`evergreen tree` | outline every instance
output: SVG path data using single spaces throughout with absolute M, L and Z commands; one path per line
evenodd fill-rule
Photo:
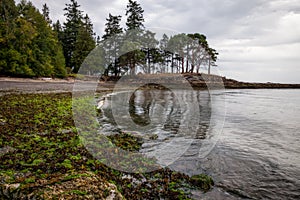
M 166 50 L 168 45 L 169 40 L 170 40 L 168 36 L 165 34 L 163 34 L 162 38 L 159 42 L 159 48 L 162 50 Z
M 28 56 L 32 52 L 31 49 L 32 40 L 36 37 L 37 33 L 34 26 L 23 18 L 19 17 L 17 8 L 14 1 L 6 0 L 0 3 L 1 7 L 1 28 L 0 30 L 1 34 L 1 38 L 0 65 L 0 69 L 1 73 L 6 75 L 27 76 L 33 76 L 34 72 L 30 68 L 28 62 L 29 58 Z M 27 2 L 22 1 L 24 5 Z
M 99 36 L 97 36 L 96 43 L 97 46 L 99 46 L 101 42 L 101 37 Z
M 136 68 L 138 64 L 145 64 L 145 59 L 146 57 L 145 52 L 141 51 L 141 47 L 143 43 L 144 25 L 143 26 L 144 19 L 143 15 L 144 11 L 141 6 L 136 2 L 138 1 L 129 0 L 126 11 L 127 20 L 126 25 L 127 26 L 125 40 L 126 41 L 123 45 L 122 49 L 123 51 L 126 55 L 122 55 L 122 63 L 126 65 L 130 68 L 130 72 L 133 76 L 136 72 Z
M 65 15 L 66 17 L 66 21 L 64 24 L 64 29 L 63 40 L 62 40 L 65 59 L 66 59 L 66 66 L 74 70 L 75 68 L 76 63 L 74 63 L 77 59 L 74 58 L 74 54 L 77 38 L 79 33 L 79 29 L 81 25 L 83 16 L 82 17 L 82 12 L 83 11 L 79 10 L 80 5 L 78 4 L 76 0 L 71 0 L 70 4 L 66 4 L 66 8 L 64 10 L 66 11 Z
M 73 51 L 72 63 L 74 63 L 74 68 L 73 72 L 77 73 L 78 72 L 80 67 L 84 60 L 92 50 L 96 47 L 95 36 L 94 32 L 93 31 L 93 25 L 88 15 L 86 15 L 83 19 L 83 21 L 80 26 L 78 31 L 78 35 L 76 39 L 74 53 Z
M 103 59 L 104 57 L 104 50 L 101 45 L 98 45 L 97 47 L 90 52 L 88 56 L 81 65 L 82 67 L 80 70 L 80 74 L 91 75 L 103 75 L 103 72 L 105 72 L 105 60 Z
M 143 24 L 144 20 L 143 15 L 144 11 L 140 5 L 140 4 L 137 3 L 137 1 L 129 0 L 129 4 L 127 5 L 126 16 L 128 17 L 126 22 L 127 30 L 131 31 L 134 30 L 142 30 L 144 29 L 144 25 Z
M 152 69 L 156 68 L 153 66 L 158 62 L 160 58 L 160 54 L 158 49 L 156 48 L 159 42 L 155 39 L 155 33 L 152 32 L 148 30 L 143 34 L 141 42 L 143 47 L 142 51 L 144 51 L 146 58 L 146 65 L 144 65 L 144 72 L 149 74 L 151 73 L 151 69 Z M 152 64 L 154 65 L 151 65 Z
M 121 49 L 122 40 L 122 36 L 123 30 L 120 25 L 121 17 L 122 16 L 114 16 L 110 14 L 109 13 L 109 17 L 105 20 L 107 20 L 105 31 L 105 34 L 101 37 L 105 40 L 101 43 L 105 51 L 105 56 L 106 66 L 108 71 L 106 73 L 112 72 L 117 77 L 121 70 L 119 65 L 120 47 Z
M 52 24 L 52 20 L 51 20 L 49 15 L 50 13 L 49 7 L 48 7 L 46 3 L 43 5 L 42 12 L 44 17 L 47 23 L 50 25 Z
M 33 6 L 31 2 L 22 1 L 19 5 L 20 12 L 24 19 L 32 25 L 36 33 L 36 35 L 33 34 L 34 38 L 31 43 L 26 46 L 31 50 L 28 55 L 27 63 L 32 70 L 35 76 L 56 76 L 58 73 L 60 77 L 65 76 L 65 71 L 64 67 L 65 63 L 62 54 L 61 48 L 54 32 L 49 25 L 42 14 Z
M 181 69 L 181 73 L 184 73 L 185 71 L 184 64 L 186 53 L 185 53 L 188 37 L 185 35 L 187 34 L 181 33 L 183 34 L 178 34 L 170 38 L 167 49 L 168 51 L 173 53 L 173 57 L 172 60 L 176 62 L 172 62 L 172 73 L 174 67 L 177 67 L 177 70 L 178 72 L 180 67 Z
M 126 40 L 130 41 L 135 42 L 141 43 L 142 38 L 141 40 L 143 33 L 144 35 L 144 28 L 145 28 L 143 23 L 144 21 L 143 15 L 144 11 L 139 4 L 135 1 L 129 0 L 126 11 L 127 20 L 126 25 L 127 26 L 126 31 Z
M 58 39 L 61 44 L 63 43 L 63 39 L 64 33 L 62 27 L 62 26 L 59 20 L 57 20 L 57 22 L 53 24 L 53 29 L 56 34 Z
M 169 63 L 172 63 L 172 56 L 173 58 L 172 54 L 174 53 L 167 51 L 168 44 L 170 39 L 169 38 L 166 34 L 163 34 L 162 38 L 159 42 L 159 50 L 160 48 L 162 58 L 161 65 L 162 70 L 161 71 L 165 73 L 166 72 L 168 72 L 168 69 Z
M 1 41 L 0 41 L 2 45 L 1 44 L 2 48 L 4 44 L 7 45 L 9 44 L 9 40 L 11 39 L 15 39 L 14 34 L 15 24 L 15 20 L 18 16 L 18 13 L 16 5 L 14 0 L 1 0 L 0 5 L 0 31 Z
M 8 72 L 11 67 L 15 63 L 11 61 L 19 57 L 19 54 L 13 50 L 14 48 L 14 44 L 16 40 L 15 32 L 16 30 L 16 19 L 18 15 L 17 8 L 15 4 L 14 0 L 1 0 L 0 5 L 0 73 L 4 74 Z
M 114 16 L 110 14 L 109 13 L 109 18 L 106 19 L 107 23 L 105 25 L 106 27 L 104 32 L 106 33 L 101 37 L 104 39 L 104 40 L 120 34 L 123 33 L 123 30 L 120 25 L 121 20 L 121 16 Z
M 1 74 L 16 76 L 24 76 L 28 77 L 35 76 L 65 76 L 64 60 L 62 52 L 54 33 L 47 22 L 45 20 L 43 15 L 29 2 L 22 0 L 18 6 L 15 5 L 14 1 L 5 0 L 3 5 L 1 1 L 1 27 L 0 32 L 1 34 L 0 69 Z
M 53 30 L 56 37 L 57 43 L 57 56 L 53 59 L 55 59 L 55 62 L 59 62 L 63 64 L 57 64 L 57 66 L 62 66 L 59 69 L 61 70 L 56 69 L 56 73 L 58 77 L 64 77 L 66 74 L 67 73 L 66 68 L 65 60 L 62 43 L 63 37 L 63 30 L 61 24 L 59 20 L 57 20 L 57 22 L 53 24 Z M 60 71 L 62 72 L 59 72 Z
M 192 65 L 191 72 L 195 71 L 194 70 L 195 65 L 197 65 L 197 73 L 199 73 L 200 66 L 203 65 L 208 65 L 208 74 L 210 74 L 211 66 L 216 66 L 215 63 L 217 60 L 218 53 L 217 52 L 215 49 L 210 48 L 205 35 L 197 33 L 193 34 L 188 34 L 188 37 L 192 38 L 195 42 L 194 51 L 193 50 L 192 60 L 193 64 Z

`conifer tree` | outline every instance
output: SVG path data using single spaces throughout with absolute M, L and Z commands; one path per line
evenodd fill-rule
M 144 19 L 143 15 L 144 11 L 140 5 L 140 4 L 137 3 L 137 1 L 129 0 L 129 4 L 127 6 L 126 14 L 127 18 L 126 27 L 127 25 L 127 30 L 139 30 L 137 31 L 144 29 L 144 24 L 143 26 Z
M 144 25 L 143 26 L 144 19 L 143 15 L 144 11 L 141 6 L 136 2 L 138 1 L 129 0 L 126 11 L 127 20 L 126 25 L 127 26 L 126 31 L 126 38 L 122 48 L 123 52 L 127 52 L 126 55 L 122 55 L 122 61 L 124 65 L 125 64 L 129 66 L 131 75 L 134 75 L 136 72 L 136 68 L 138 64 L 144 64 L 145 62 L 145 57 L 146 57 L 145 53 L 141 51 L 141 47 L 143 43 Z
M 152 32 L 148 30 L 146 30 L 141 39 L 141 42 L 143 47 L 142 51 L 143 51 L 146 57 L 146 63 L 143 68 L 144 72 L 149 74 L 151 73 L 151 69 L 155 69 L 154 64 L 156 64 L 160 58 L 159 50 L 156 48 L 158 43 L 159 43 L 155 38 L 155 33 Z M 154 65 L 151 65 L 152 64 Z
M 99 46 L 101 42 L 101 38 L 98 34 L 96 41 L 96 45 Z
M 83 16 L 82 17 L 82 12 L 83 11 L 79 10 L 80 6 L 77 2 L 76 0 L 69 0 L 72 1 L 68 4 L 66 4 L 66 8 L 64 9 L 66 18 L 66 22 L 64 24 L 64 28 L 63 41 L 62 39 L 63 45 L 64 54 L 66 61 L 66 66 L 72 69 L 75 69 L 75 64 L 76 66 L 74 55 L 75 47 L 77 39 L 79 33 L 79 29 L 81 25 Z
M 108 39 L 112 37 L 120 34 L 123 33 L 123 30 L 120 25 L 121 18 L 120 14 L 119 16 L 114 16 L 110 14 L 109 13 L 109 18 L 106 19 L 107 23 L 106 22 L 105 34 L 101 37 L 104 39 Z
M 0 72 L 5 75 L 30 77 L 35 76 L 65 76 L 65 71 L 64 60 L 61 49 L 58 43 L 54 33 L 49 25 L 45 20 L 43 15 L 34 7 L 32 3 L 25 0 L 22 0 L 18 6 L 15 5 L 14 1 L 5 0 L 5 8 L 1 3 L 1 26 L 0 33 L 4 33 L 5 37 L 1 38 L 0 62 L 1 66 Z
M 53 29 L 56 34 L 58 39 L 61 44 L 62 44 L 63 40 L 63 35 L 64 37 L 63 33 L 63 29 L 61 24 L 59 20 L 57 20 L 57 22 L 53 24 Z
M 17 9 L 14 0 L 3 0 L 1 1 L 0 2 L 0 73 L 5 73 L 9 67 L 9 64 L 7 58 L 7 54 L 9 50 L 12 46 L 12 40 L 14 40 L 15 36 L 14 32 L 15 24 L 15 19 L 17 16 Z
M 165 34 L 163 34 L 162 38 L 159 42 L 159 48 L 161 52 L 162 61 L 161 62 L 162 68 L 161 66 L 162 70 L 160 71 L 164 72 L 168 72 L 168 69 L 169 63 L 172 63 L 173 54 L 174 53 L 167 50 L 167 49 L 170 38 Z
M 56 72 L 61 77 L 65 75 L 65 63 L 62 54 L 61 48 L 54 32 L 49 25 L 42 14 L 33 6 L 31 2 L 22 1 L 19 6 L 20 12 L 24 19 L 32 26 L 35 33 L 30 36 L 35 38 L 29 41 L 28 40 L 27 48 L 30 48 L 30 50 L 27 54 L 27 63 L 32 70 L 35 76 L 56 76 Z
M 0 28 L 1 40 L 2 44 L 1 47 L 6 41 L 6 45 L 9 41 L 9 39 L 13 39 L 14 38 L 13 34 L 15 26 L 15 19 L 17 18 L 18 14 L 17 8 L 14 0 L 1 0 L 0 5 Z
M 114 16 L 110 14 L 109 13 L 109 17 L 105 20 L 107 21 L 105 30 L 105 34 L 101 37 L 105 40 L 102 42 L 103 50 L 104 48 L 106 54 L 105 55 L 106 66 L 108 69 L 108 74 L 110 70 L 117 77 L 121 70 L 119 64 L 119 58 L 120 50 L 122 42 L 122 36 L 123 30 L 120 25 L 121 17 L 122 16 Z
M 50 25 L 52 24 L 52 20 L 51 20 L 49 15 L 50 13 L 49 7 L 48 7 L 46 3 L 43 5 L 42 12 L 42 13 L 47 23 Z
M 0 73 L 4 74 L 8 72 L 11 67 L 15 63 L 11 61 L 18 58 L 18 56 L 16 51 L 14 49 L 14 44 L 16 40 L 15 32 L 16 30 L 16 19 L 18 15 L 17 8 L 15 4 L 14 0 L 1 0 L 0 5 Z M 13 54 L 15 55 L 10 55 Z
M 83 19 L 80 26 L 78 31 L 78 35 L 76 39 L 74 53 L 73 51 L 72 63 L 74 63 L 74 68 L 73 72 L 77 73 L 78 72 L 80 67 L 84 60 L 88 55 L 96 46 L 95 38 L 95 34 L 93 30 L 93 25 L 88 15 L 86 15 Z

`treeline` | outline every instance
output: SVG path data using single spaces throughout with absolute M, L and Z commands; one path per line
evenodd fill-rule
M 65 12 L 66 22 L 61 25 L 59 21 L 52 23 L 49 14 L 49 9 L 46 3 L 43 7 L 42 14 L 30 1 L 22 0 L 17 6 L 14 0 L 1 0 L 0 5 L 0 70 L 1 75 L 28 77 L 58 77 L 63 78 L 69 73 L 76 73 L 83 61 L 92 49 L 96 48 L 96 40 L 91 21 L 88 15 L 83 15 L 83 12 L 78 8 L 80 7 L 75 0 L 71 0 L 70 4 L 66 4 Z
M 106 20 L 105 34 L 102 36 L 102 40 L 98 43 L 97 50 L 92 53 L 98 55 L 91 55 L 88 60 L 88 66 L 84 65 L 86 69 L 82 70 L 82 73 L 95 74 L 100 73 L 99 66 L 95 65 L 93 67 L 92 63 L 101 63 L 101 66 L 105 66 L 105 75 L 110 76 L 120 76 L 126 74 L 130 74 L 145 73 L 149 74 L 154 73 L 199 73 L 201 68 L 208 68 L 209 74 L 211 66 L 216 66 L 215 63 L 218 55 L 217 51 L 209 46 L 205 35 L 197 33 L 193 34 L 177 34 L 169 37 L 165 33 L 160 40 L 156 40 L 156 33 L 150 31 L 145 29 L 143 15 L 144 11 L 140 5 L 135 1 L 129 0 L 126 11 L 126 28 L 121 27 L 120 23 L 123 17 L 119 15 L 114 16 L 110 14 Z M 101 61 L 99 58 L 103 58 Z
M 28 77 L 39 76 L 48 76 L 65 77 L 66 75 L 65 60 L 62 48 L 57 38 L 55 31 L 53 31 L 49 23 L 45 19 L 45 18 L 30 2 L 22 1 L 17 6 L 13 0 L 1 0 L 0 5 L 0 53 L 0 74 L 4 75 Z
M 144 11 L 140 5 L 135 1 L 129 0 L 126 10 L 126 26 L 124 29 L 120 24 L 123 17 L 119 15 L 115 16 L 110 14 L 106 20 L 104 36 L 100 37 L 95 34 L 92 23 L 88 15 L 83 13 L 80 9 L 80 6 L 76 0 L 71 0 L 64 9 L 66 19 L 64 23 L 57 21 L 53 23 L 49 16 L 49 7 L 45 4 L 41 12 L 29 1 L 23 0 L 17 6 L 14 0 L 1 0 L 0 5 L 0 74 L 12 76 L 35 77 L 64 77 L 71 73 L 86 73 L 90 75 L 104 74 L 110 76 L 120 76 L 126 74 L 149 73 L 174 73 L 199 72 L 201 67 L 208 67 L 213 66 L 217 58 L 218 53 L 214 49 L 210 48 L 205 36 L 201 34 L 179 34 L 168 37 L 165 33 L 160 41 L 155 38 L 156 34 L 150 31 L 145 29 L 143 15 Z M 79 68 L 84 65 L 83 69 Z

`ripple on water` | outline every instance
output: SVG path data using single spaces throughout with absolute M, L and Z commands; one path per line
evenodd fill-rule
M 187 96 L 186 101 L 193 101 L 193 95 L 202 97 L 199 106 L 201 120 L 198 128 L 193 137 L 193 141 L 186 150 L 170 167 L 176 170 L 192 175 L 206 172 L 214 178 L 216 186 L 213 190 L 205 194 L 194 192 L 195 198 L 204 199 L 300 199 L 300 127 L 299 121 L 300 117 L 300 96 L 299 90 L 234 90 L 226 92 L 226 99 L 227 113 L 225 125 L 220 136 L 218 144 L 208 156 L 201 158 L 199 151 L 205 143 L 213 139 L 213 135 L 218 131 L 211 128 L 212 124 L 221 122 L 217 118 L 212 121 L 210 95 L 202 91 L 186 91 L 181 94 Z M 162 93 L 161 91 L 156 91 L 162 99 L 157 102 L 144 96 L 140 96 L 133 102 L 137 104 L 137 117 L 156 112 L 156 105 L 166 109 L 161 114 L 165 118 L 153 129 L 140 135 L 155 135 L 159 136 L 155 140 L 146 139 L 141 151 L 150 153 L 155 151 L 175 138 L 180 138 L 176 131 L 185 115 L 189 115 L 189 111 L 181 108 L 174 102 L 174 98 Z M 108 119 L 113 116 L 107 114 L 99 119 L 106 131 L 116 131 L 116 126 Z M 220 93 L 214 92 L 216 110 L 222 110 L 221 104 L 225 97 Z M 137 94 L 143 95 L 143 92 Z

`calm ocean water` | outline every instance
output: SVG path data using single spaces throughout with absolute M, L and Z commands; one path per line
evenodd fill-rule
M 208 91 L 177 91 L 176 96 L 169 91 L 137 91 L 133 94 L 127 92 L 116 94 L 117 98 L 107 97 L 103 109 L 103 115 L 99 120 L 103 126 L 101 132 L 106 133 L 118 132 L 119 130 L 138 133 L 146 139 L 141 152 L 147 155 L 156 156 L 162 166 L 168 166 L 176 170 L 192 175 L 202 173 L 206 173 L 212 176 L 216 184 L 213 190 L 205 194 L 193 191 L 195 199 L 300 199 L 300 90 L 233 90 L 206 92 Z M 127 119 L 129 114 L 133 122 L 143 128 L 131 127 L 128 122 L 120 123 L 113 120 L 114 116 L 111 110 L 111 99 L 115 99 L 114 105 L 119 105 L 118 119 Z M 168 145 L 173 148 L 163 149 Z M 127 113 L 122 113 L 122 110 L 127 110 Z

